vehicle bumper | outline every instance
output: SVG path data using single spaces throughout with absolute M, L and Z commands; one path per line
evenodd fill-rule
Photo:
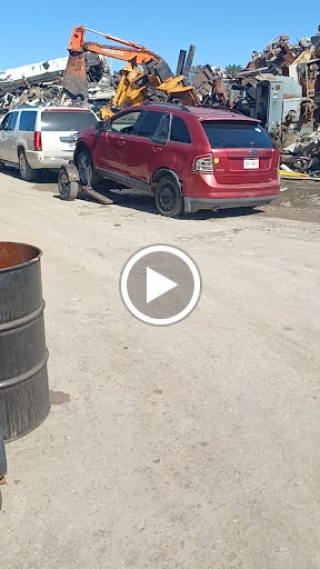
M 232 198 L 220 199 L 215 198 L 211 199 L 203 198 L 184 197 L 184 213 L 193 213 L 202 210 L 216 210 L 232 208 L 249 207 L 255 207 L 261 205 L 270 203 L 273 200 L 278 197 L 278 193 L 274 195 L 251 197 Z
M 217 210 L 221 209 L 245 207 L 253 207 L 268 203 L 277 197 L 280 191 L 280 177 L 275 175 L 273 179 L 266 181 L 257 180 L 243 184 L 235 183 L 220 184 L 212 174 L 203 174 L 196 177 L 193 176 L 187 179 L 183 180 L 183 188 L 185 213 L 195 212 L 201 209 L 213 209 Z
M 45 153 L 34 151 L 27 151 L 26 156 L 29 164 L 32 169 L 59 169 L 63 165 L 67 165 L 73 156 L 73 152 L 68 153 L 67 155 L 53 156 L 47 156 L 43 154 Z

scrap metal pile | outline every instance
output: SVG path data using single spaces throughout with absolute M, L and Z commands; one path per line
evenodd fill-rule
M 173 73 L 167 63 L 161 57 L 150 50 L 134 42 L 122 39 L 78 25 L 72 31 L 68 47 L 69 57 L 44 62 L 20 68 L 0 72 L 0 114 L 23 105 L 62 106 L 78 106 L 91 108 L 103 119 L 107 118 L 123 107 L 156 100 L 178 102 L 185 104 L 196 105 L 200 104 L 193 88 L 186 79 L 192 65 L 195 47 L 191 45 L 188 53 L 184 50 L 180 50 L 177 72 Z M 95 42 L 86 41 L 85 36 L 88 31 L 112 41 L 114 45 L 102 45 Z M 111 75 L 109 61 L 110 57 L 126 63 L 120 72 Z
M 282 161 L 287 171 L 291 170 L 308 173 L 320 177 L 320 33 L 311 38 L 303 38 L 296 44 L 291 44 L 288 37 L 283 35 L 271 42 L 263 52 L 253 52 L 252 57 L 246 68 L 233 78 L 220 69 L 207 65 L 196 76 L 193 82 L 199 97 L 203 105 L 220 108 L 228 108 L 259 120 L 272 137 L 275 143 L 282 151 Z
M 65 106 L 73 106 L 74 102 L 63 90 L 62 82 L 68 59 L 65 57 L 0 72 L 0 114 L 22 105 Z M 115 92 L 115 86 L 108 62 L 106 58 L 95 54 L 87 53 L 85 57 L 87 78 L 88 82 L 89 106 L 98 109 L 112 100 Z

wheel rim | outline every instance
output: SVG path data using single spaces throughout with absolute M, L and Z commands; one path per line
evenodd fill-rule
M 68 177 L 66 173 L 62 171 L 62 172 L 59 173 L 59 191 L 61 196 L 63 197 L 67 197 L 69 193 L 69 182 Z
M 77 164 L 79 175 L 81 185 L 85 186 L 90 185 L 91 181 L 91 166 L 90 161 L 88 155 L 84 155 L 79 158 L 78 165 Z
M 161 190 L 159 194 L 159 204 L 162 210 L 168 212 L 172 211 L 176 204 L 176 193 L 173 187 L 168 184 L 163 188 Z
M 27 164 L 25 156 L 23 152 L 21 154 L 20 152 L 19 160 L 20 172 L 22 177 L 25 178 L 27 174 Z

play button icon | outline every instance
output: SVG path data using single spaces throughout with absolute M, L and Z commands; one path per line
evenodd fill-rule
M 137 251 L 127 262 L 122 271 L 120 281 L 120 290 L 123 302 L 132 314 L 145 323 L 161 326 L 172 324 L 178 322 L 190 314 L 195 307 L 199 299 L 201 290 L 201 280 L 199 271 L 193 260 L 183 251 L 175 247 L 166 245 L 153 245 Z
M 152 301 L 158 298 L 167 292 L 179 285 L 170 279 L 162 275 L 158 272 L 148 267 L 146 269 L 146 300 L 147 304 Z

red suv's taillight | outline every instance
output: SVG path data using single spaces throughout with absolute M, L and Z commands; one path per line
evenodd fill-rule
M 41 151 L 42 149 L 42 145 L 41 132 L 34 132 L 33 147 L 34 151 Z
M 195 172 L 200 173 L 213 173 L 213 166 L 212 155 L 210 154 L 204 154 L 206 155 L 199 156 L 195 159 L 193 168 Z

